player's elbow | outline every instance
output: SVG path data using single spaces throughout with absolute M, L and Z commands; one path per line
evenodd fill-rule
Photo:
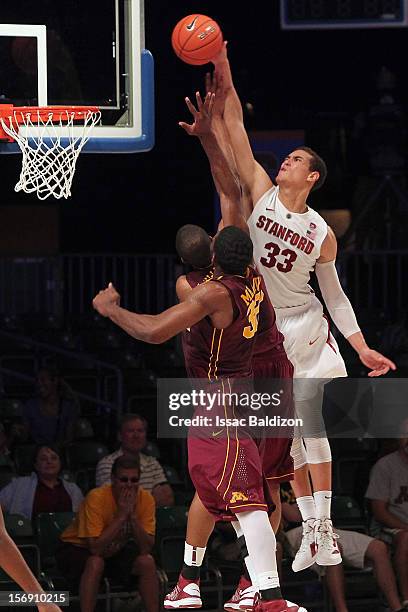
M 169 339 L 169 337 L 165 330 L 159 327 L 155 327 L 147 332 L 145 336 L 144 341 L 151 344 L 161 344 L 165 342 L 165 341 Z

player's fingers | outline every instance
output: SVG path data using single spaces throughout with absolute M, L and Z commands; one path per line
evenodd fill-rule
M 385 357 L 383 357 L 382 360 L 383 364 L 389 367 L 390 369 L 395 370 L 397 369 L 396 364 L 392 361 L 389 359 Z
M 196 109 L 188 97 L 186 97 L 185 100 L 187 106 L 194 118 L 196 118 L 197 114 L 198 114 Z
M 215 99 L 215 95 L 216 94 L 212 93 L 209 98 L 208 105 L 208 113 L 211 115 L 212 110 L 214 105 Z
M 371 371 L 368 375 L 370 377 L 377 377 L 385 375 L 389 370 L 390 369 L 388 366 L 384 365 L 383 367 L 378 367 Z
M 199 91 L 197 91 L 195 95 L 196 95 L 197 106 L 199 111 L 201 111 L 204 104 Z M 210 93 L 210 92 L 209 91 L 206 95 L 206 100 Z
M 184 122 L 179 122 L 178 125 L 184 129 L 188 134 L 192 134 L 192 126 Z

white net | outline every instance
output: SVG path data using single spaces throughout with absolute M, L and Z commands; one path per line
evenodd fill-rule
M 86 110 L 80 113 L 72 110 L 59 110 L 55 114 L 51 110 L 46 115 L 42 109 L 29 111 L 14 111 L 10 117 L 0 118 L 4 131 L 18 143 L 23 156 L 22 167 L 19 180 L 15 187 L 16 192 L 22 190 L 27 193 L 35 193 L 40 200 L 44 200 L 51 195 L 58 199 L 71 197 L 71 187 L 78 157 L 83 147 L 89 139 L 92 130 L 100 118 L 100 112 L 95 110 Z M 79 116 L 82 125 L 74 125 L 74 121 L 78 121 Z

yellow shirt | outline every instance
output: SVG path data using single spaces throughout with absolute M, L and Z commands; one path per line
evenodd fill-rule
M 64 531 L 60 536 L 62 541 L 85 547 L 86 545 L 85 538 L 98 538 L 104 530 L 113 520 L 118 510 L 117 505 L 112 493 L 112 485 L 108 484 L 91 490 L 81 504 L 74 520 Z M 135 508 L 135 517 L 146 532 L 151 535 L 155 535 L 155 502 L 153 497 L 150 493 L 139 487 L 137 494 Z

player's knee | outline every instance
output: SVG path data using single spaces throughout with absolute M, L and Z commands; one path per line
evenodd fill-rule
M 305 441 L 307 463 L 312 464 L 318 464 L 322 463 L 331 462 L 332 458 L 331 452 L 330 445 L 327 438 L 306 438 Z

